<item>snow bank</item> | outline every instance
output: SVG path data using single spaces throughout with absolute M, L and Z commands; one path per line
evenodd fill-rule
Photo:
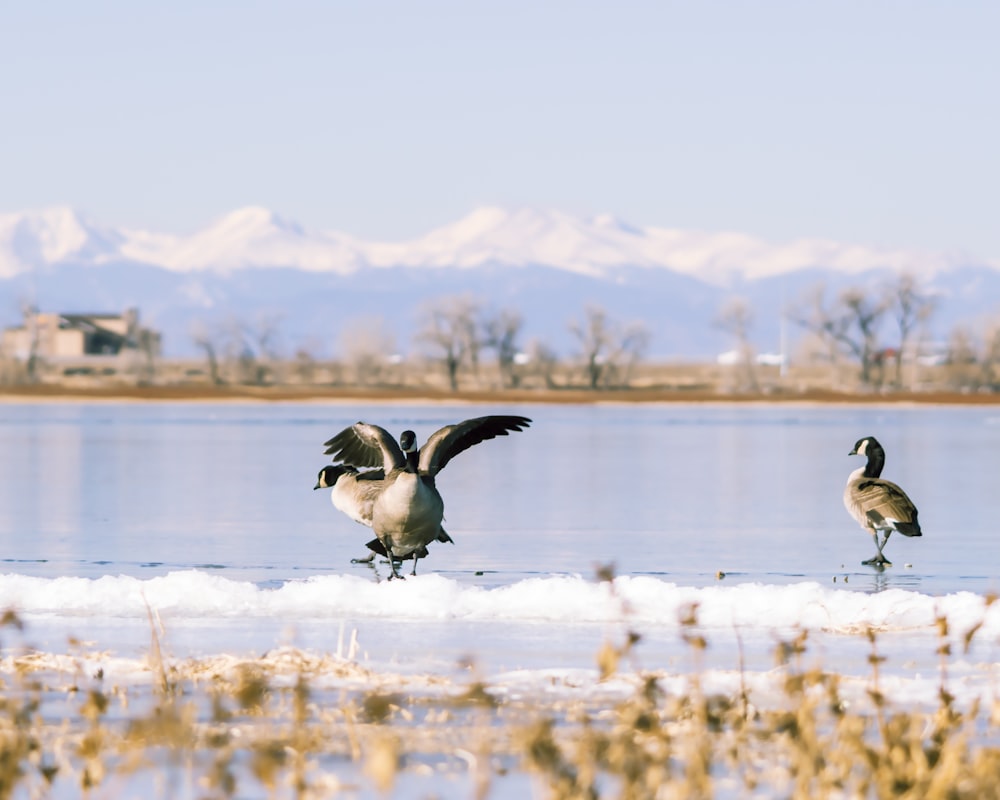
M 40 578 L 16 574 L 0 575 L 0 609 L 12 609 L 29 618 L 147 618 L 147 608 L 172 619 L 256 618 L 282 620 L 335 619 L 443 620 L 573 624 L 627 621 L 676 629 L 685 610 L 696 603 L 698 623 L 704 628 L 779 629 L 799 628 L 856 634 L 870 626 L 885 631 L 932 630 L 937 616 L 947 617 L 953 633 L 967 630 L 982 622 L 979 636 L 1000 636 L 1000 602 L 988 607 L 985 597 L 971 592 L 960 592 L 938 597 L 897 589 L 874 594 L 827 587 L 814 582 L 783 585 L 749 583 L 730 586 L 688 587 L 645 576 L 619 577 L 612 583 L 601 583 L 575 576 L 557 576 L 529 579 L 498 587 L 484 588 L 433 574 L 377 584 L 368 578 L 351 575 L 318 576 L 269 588 L 200 571 L 183 571 L 146 579 L 125 576 Z

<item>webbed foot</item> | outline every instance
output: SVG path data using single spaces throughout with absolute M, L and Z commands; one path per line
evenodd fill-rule
M 405 580 L 405 577 L 398 571 L 398 567 L 402 564 L 402 560 L 398 560 L 394 557 L 390 557 L 390 563 L 391 573 L 388 579 L 390 580 L 394 579 Z

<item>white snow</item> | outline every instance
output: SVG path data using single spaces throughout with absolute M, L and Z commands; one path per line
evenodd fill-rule
M 123 240 L 122 233 L 101 228 L 69 207 L 52 207 L 47 209 L 16 214 L 0 214 L 0 277 L 9 277 L 28 271 L 36 266 L 66 261 L 101 261 L 106 254 L 115 252 Z
M 816 584 L 683 587 L 651 577 L 618 577 L 612 584 L 555 575 L 487 589 L 434 574 L 379 584 L 366 577 L 330 574 L 268 588 L 199 571 L 183 571 L 143 580 L 126 576 L 38 578 L 15 574 L 0 575 L 0 607 L 15 609 L 26 626 L 25 641 L 54 627 L 63 632 L 45 648 L 18 649 L 13 635 L 5 632 L 0 673 L 14 674 L 25 665 L 55 675 L 102 674 L 118 683 L 143 684 L 153 679 L 143 641 L 148 642 L 151 616 L 165 637 L 165 657 L 185 674 L 225 673 L 249 657 L 279 677 L 307 667 L 319 688 L 389 687 L 412 692 L 437 691 L 465 680 L 452 657 L 461 650 L 474 659 L 492 649 L 484 679 L 493 690 L 510 696 L 625 697 L 642 681 L 629 661 L 612 681 L 601 680 L 594 656 L 597 641 L 621 639 L 626 628 L 644 631 L 638 658 L 668 692 L 685 692 L 697 661 L 682 643 L 681 619 L 695 605 L 699 629 L 722 650 L 697 671 L 703 690 L 734 695 L 745 684 L 758 706 L 783 703 L 783 671 L 774 669 L 771 648 L 801 631 L 812 631 L 808 665 L 817 658 L 843 675 L 842 694 L 851 703 L 866 704 L 871 681 L 866 630 L 877 629 L 882 651 L 893 656 L 883 669 L 880 687 L 896 703 L 933 707 L 942 681 L 934 659 L 938 617 L 946 617 L 954 656 L 948 667 L 948 686 L 962 704 L 995 697 L 998 664 L 993 663 L 1000 630 L 1000 607 L 969 591 L 937 597 L 897 589 L 874 594 L 824 587 Z M 312 647 L 291 646 L 283 628 L 320 625 L 325 634 L 311 636 Z M 975 625 L 978 646 L 971 658 L 962 656 L 962 639 Z M 60 653 L 59 637 L 76 637 L 74 627 L 88 640 Z M 250 649 L 233 648 L 240 631 L 252 632 Z M 746 664 L 738 668 L 733 636 L 738 630 Z M 171 642 L 187 642 L 188 656 L 171 653 Z M 397 647 L 391 642 L 402 629 L 415 634 Z M 664 642 L 676 642 L 664 660 Z M 379 652 L 373 660 L 367 651 L 373 643 Z
M 156 240 L 149 237 L 134 236 L 122 248 L 123 255 L 131 259 L 161 266 L 178 271 L 214 270 L 227 272 L 243 268 L 276 267 L 293 268 L 308 271 L 351 272 L 358 268 L 360 257 L 357 245 L 347 235 L 312 233 L 266 209 L 258 207 L 247 207 L 228 214 L 192 236 Z
M 164 654 L 165 662 L 180 676 L 233 675 L 240 666 L 251 663 L 271 675 L 275 685 L 292 682 L 299 674 L 308 673 L 312 691 L 377 689 L 429 695 L 461 692 L 469 678 L 465 674 L 443 675 L 393 669 L 393 665 L 375 666 L 352 655 L 323 653 L 284 646 L 259 655 L 244 657 L 228 654 L 181 658 Z M 577 699 L 613 703 L 634 695 L 646 676 L 654 675 L 667 695 L 682 695 L 690 691 L 692 674 L 662 669 L 646 670 L 641 674 L 625 669 L 610 678 L 602 678 L 597 667 L 575 668 L 560 667 L 502 671 L 483 677 L 491 693 L 509 698 Z M 156 679 L 148 656 L 128 657 L 97 651 L 69 653 L 30 652 L 0 656 L 0 675 L 19 675 L 26 669 L 64 678 L 68 687 L 78 682 L 80 676 L 101 674 L 106 684 L 117 686 L 144 686 Z M 738 696 L 745 688 L 756 708 L 778 708 L 788 703 L 783 670 L 733 670 L 708 668 L 698 673 L 699 686 L 704 693 Z M 960 707 L 979 702 L 990 708 L 999 697 L 992 665 L 961 662 L 952 666 L 946 685 Z M 900 706 L 935 708 L 939 699 L 941 676 L 935 673 L 887 674 L 880 677 L 879 688 L 889 701 Z M 842 675 L 838 690 L 842 699 L 857 710 L 870 709 L 871 675 Z
M 140 262 L 182 272 L 204 270 L 232 271 L 244 268 L 278 267 L 346 274 L 365 268 L 400 266 L 416 268 L 542 265 L 586 275 L 610 277 L 623 267 L 672 270 L 724 287 L 736 280 L 779 275 L 811 267 L 825 267 L 851 274 L 886 267 L 926 277 L 962 264 L 1000 265 L 957 253 L 950 254 L 875 248 L 814 238 L 775 244 L 736 232 L 703 232 L 628 225 L 607 214 L 582 219 L 556 210 L 480 208 L 460 219 L 407 242 L 364 242 L 345 233 L 308 231 L 264 208 L 250 207 L 234 211 L 188 237 L 144 231 L 103 229 L 84 219 L 72 209 L 60 208 L 0 215 L 0 276 L 9 277 L 40 266 L 65 262 L 96 264 L 117 260 Z
M 786 630 L 803 629 L 855 634 L 871 626 L 881 631 L 933 631 L 938 616 L 945 616 L 954 631 L 964 631 L 981 622 L 980 637 L 1000 637 L 1000 603 L 988 607 L 983 596 L 965 591 L 938 597 L 896 588 L 873 594 L 826 587 L 814 582 L 780 585 L 749 583 L 726 586 L 690 587 L 644 576 L 621 576 L 609 584 L 572 576 L 533 578 L 493 588 L 480 587 L 435 574 L 382 583 L 354 575 L 323 575 L 268 588 L 192 569 L 146 579 L 124 576 L 42 578 L 15 574 L 0 575 L 0 608 L 11 608 L 26 616 L 98 617 L 147 619 L 147 607 L 175 619 L 231 618 L 324 619 L 345 617 L 415 621 L 453 620 L 535 622 L 558 624 L 633 622 L 676 629 L 681 612 L 696 603 L 699 626 L 708 629 Z
M 163 641 L 164 657 L 184 675 L 226 673 L 249 658 L 281 679 L 307 668 L 317 689 L 383 688 L 412 692 L 447 691 L 470 679 L 462 662 L 468 656 L 492 691 L 513 697 L 621 698 L 633 693 L 644 675 L 655 675 L 669 693 L 684 693 L 696 670 L 702 690 L 735 695 L 746 685 L 758 707 L 785 703 L 783 670 L 774 668 L 773 647 L 805 631 L 810 632 L 805 667 L 818 663 L 839 673 L 843 698 L 862 707 L 870 701 L 869 627 L 877 629 L 879 651 L 891 657 L 881 668 L 880 688 L 894 703 L 935 707 L 942 678 L 936 655 L 939 617 L 947 618 L 953 655 L 947 667 L 946 685 L 962 704 L 994 700 L 997 682 L 996 646 L 1000 637 L 1000 603 L 989 605 L 982 595 L 963 591 L 939 597 L 899 589 L 870 594 L 807 583 L 686 587 L 652 577 L 627 575 L 605 584 L 570 575 L 550 575 L 487 589 L 434 574 L 381 583 L 355 575 L 322 575 L 269 588 L 193 569 L 146 579 L 124 576 L 39 578 L 17 574 L 0 575 L 0 609 L 14 609 L 26 627 L 22 634 L 4 630 L 0 674 L 17 674 L 25 667 L 57 677 L 100 673 L 117 684 L 147 684 L 154 679 L 148 655 L 151 618 Z M 626 630 L 642 631 L 636 660 L 626 659 L 614 679 L 602 681 L 594 658 L 600 641 L 621 641 Z M 684 644 L 681 620 L 695 606 L 699 629 L 711 644 L 705 664 Z M 976 646 L 965 654 L 964 637 L 975 628 Z

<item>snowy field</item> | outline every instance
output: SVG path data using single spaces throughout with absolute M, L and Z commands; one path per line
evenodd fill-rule
M 835 675 L 846 708 L 875 717 L 882 702 L 908 713 L 934 713 L 945 690 L 957 714 L 977 714 L 973 733 L 984 746 L 996 746 L 1000 651 L 1000 553 L 992 520 L 1000 446 L 1000 412 L 987 408 L 649 406 L 519 407 L 281 404 L 15 404 L 0 406 L 0 531 L 0 606 L 17 614 L 0 633 L 0 676 L 11 691 L 37 675 L 43 716 L 52 726 L 67 718 L 83 726 L 82 697 L 95 686 L 140 708 L 154 704 L 165 680 L 197 700 L 217 681 L 238 683 L 247 663 L 266 674 L 278 698 L 307 673 L 317 718 L 388 696 L 402 731 L 417 725 L 402 696 L 442 717 L 434 729 L 459 738 L 467 731 L 464 714 L 441 705 L 485 691 L 501 728 L 530 730 L 535 715 L 550 714 L 558 730 L 575 731 L 574 707 L 598 716 L 629 701 L 651 677 L 668 699 L 700 694 L 742 698 L 763 713 L 787 707 L 789 668 Z M 484 443 L 456 457 L 439 478 L 452 544 L 434 544 L 415 577 L 388 582 L 386 565 L 351 565 L 370 533 L 334 510 L 325 491 L 312 492 L 325 439 L 360 418 L 423 439 L 443 424 L 487 413 L 518 413 L 535 420 L 527 431 Z M 544 780 L 517 756 L 514 737 L 486 763 L 471 744 L 404 748 L 392 795 L 472 797 L 485 781 L 493 797 L 547 796 Z M 923 538 L 892 537 L 885 551 L 895 564 L 881 571 L 860 565 L 875 549 L 840 503 L 845 478 L 862 460 L 846 456 L 856 439 L 876 434 L 888 452 L 884 476 L 903 485 L 920 509 Z M 339 788 L 355 796 L 378 796 L 377 737 L 358 753 L 329 754 L 311 766 L 316 794 Z M 190 763 L 165 771 L 110 772 L 96 796 L 200 796 L 198 772 Z M 268 796 L 267 783 L 245 762 L 235 766 L 246 796 Z M 742 795 L 717 766 L 718 792 Z M 56 793 L 73 796 L 74 779 L 55 780 Z M 123 707 L 101 719 L 128 718 Z

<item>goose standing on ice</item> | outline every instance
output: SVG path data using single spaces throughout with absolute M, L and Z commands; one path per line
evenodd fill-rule
M 370 549 L 389 558 L 393 577 L 401 577 L 396 564 L 406 558 L 414 558 L 413 575 L 417 560 L 427 555 L 427 545 L 433 541 L 452 542 L 441 525 L 443 518 L 443 501 L 435 485 L 435 477 L 455 455 L 483 441 L 525 429 L 532 420 L 522 416 L 494 416 L 475 418 L 441 428 L 429 437 L 423 448 L 418 450 L 414 431 L 406 430 L 401 434 L 399 443 L 382 427 L 361 422 L 345 429 L 323 444 L 335 463 L 320 470 L 316 488 L 332 488 L 331 498 L 334 506 L 356 521 L 372 528 L 377 538 L 367 544 Z M 358 471 L 363 467 L 381 467 L 365 472 Z
M 918 519 L 918 510 L 903 490 L 896 484 L 880 478 L 885 460 L 885 451 L 875 438 L 870 436 L 858 440 L 849 455 L 862 455 L 867 457 L 867 465 L 852 472 L 846 486 L 843 499 L 848 512 L 858 521 L 862 528 L 870 532 L 877 547 L 877 555 L 861 563 L 882 566 L 892 564 L 884 556 L 883 549 L 893 530 L 909 537 L 918 537 L 922 535 Z M 877 534 L 881 531 L 883 535 L 880 543 Z

